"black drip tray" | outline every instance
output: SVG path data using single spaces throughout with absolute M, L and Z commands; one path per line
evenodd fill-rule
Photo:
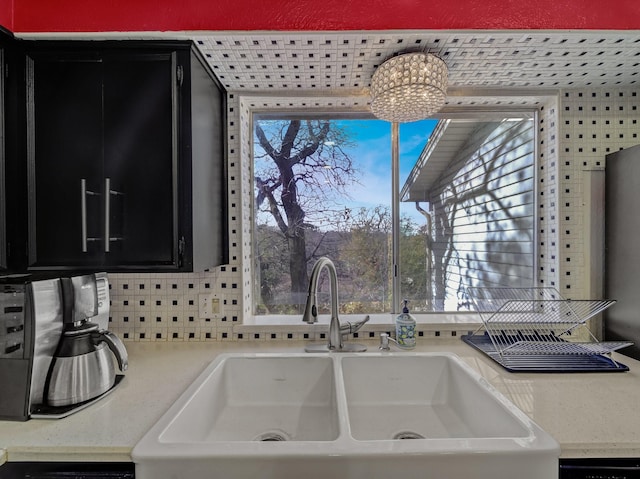
M 114 385 L 108 390 L 102 394 L 90 400 L 75 404 L 63 406 L 51 406 L 42 404 L 34 405 L 30 417 L 33 419 L 58 419 L 66 417 L 91 405 L 112 392 L 120 383 L 125 376 L 123 375 L 116 375 Z
M 551 354 L 499 354 L 491 340 L 490 336 L 485 332 L 484 334 L 471 334 L 460 337 L 464 342 L 477 349 L 495 361 L 510 372 L 548 373 L 603 372 L 622 372 L 630 370 L 627 366 L 603 355 Z

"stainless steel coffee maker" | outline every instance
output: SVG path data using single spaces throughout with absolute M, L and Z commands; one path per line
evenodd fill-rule
M 62 295 L 63 319 L 63 329 L 59 343 L 54 354 L 45 390 L 46 404 L 56 407 L 83 403 L 102 395 L 115 385 L 116 375 L 110 351 L 115 355 L 120 371 L 126 371 L 128 364 L 128 356 L 123 343 L 112 333 L 99 327 L 98 323 L 93 323 L 90 319 L 98 314 L 98 294 L 94 275 L 60 278 Z
M 106 273 L 98 273 L 66 279 L 56 278 L 33 281 L 29 276 L 0 278 L 0 386 L 0 420 L 26 420 L 30 418 L 57 418 L 64 417 L 91 404 L 110 392 L 125 376 L 115 373 L 111 351 L 113 351 L 121 370 L 126 369 L 127 357 L 123 344 L 111 333 L 107 332 L 109 312 L 109 285 Z

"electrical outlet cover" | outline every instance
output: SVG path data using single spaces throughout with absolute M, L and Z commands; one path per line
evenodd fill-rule
M 198 305 L 199 307 L 199 318 L 208 318 L 217 317 L 220 313 L 220 307 L 221 301 L 220 297 L 216 294 L 207 294 L 203 293 L 199 295 Z

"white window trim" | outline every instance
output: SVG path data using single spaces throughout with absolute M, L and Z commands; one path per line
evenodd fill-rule
M 294 315 L 253 315 L 253 284 L 251 279 L 253 267 L 253 219 L 254 215 L 253 188 L 253 121 L 254 115 L 274 113 L 274 109 L 287 116 L 297 113 L 301 115 L 308 114 L 310 108 L 318 110 L 318 114 L 325 113 L 335 118 L 340 115 L 365 117 L 369 114 L 368 97 L 359 96 L 335 97 L 328 96 L 290 97 L 266 97 L 242 95 L 239 98 L 239 112 L 241 140 L 242 186 L 242 266 L 244 271 L 243 280 L 243 311 L 242 320 L 233 328 L 239 332 L 259 330 L 281 326 L 288 328 L 294 327 L 301 319 Z M 538 120 L 539 108 L 547 102 L 552 104 L 558 99 L 556 91 L 542 97 L 539 93 L 529 92 L 520 92 L 518 105 L 514 107 L 477 108 L 471 105 L 478 105 L 483 95 L 476 96 L 470 91 L 468 98 L 460 97 L 455 98 L 457 107 L 445 110 L 434 117 L 468 116 L 473 114 L 484 117 L 493 114 L 504 116 L 510 112 L 517 114 L 527 113 L 534 114 L 537 126 Z M 442 312 L 416 314 L 416 319 L 419 324 L 441 325 L 476 326 L 481 323 L 480 316 L 474 313 Z M 394 314 L 375 315 L 376 321 L 371 320 L 372 325 L 393 325 Z M 489 97 L 485 105 L 498 104 L 506 98 L 498 94 Z M 536 136 L 535 143 L 536 147 L 535 158 L 536 170 L 541 157 L 539 149 L 540 142 Z M 540 251 L 534 253 L 534 273 L 537 279 Z M 356 319 L 358 315 L 341 315 L 343 320 Z M 309 327 L 300 323 L 299 330 L 305 330 Z M 326 327 L 322 317 L 317 325 Z M 538 227 L 533 231 L 538 234 Z

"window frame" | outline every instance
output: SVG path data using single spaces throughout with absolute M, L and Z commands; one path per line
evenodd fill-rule
M 539 229 L 537 225 L 536 208 L 539 191 L 538 165 L 539 161 L 539 132 L 537 126 L 539 122 L 539 111 L 531 107 L 523 108 L 486 109 L 465 107 L 464 109 L 444 110 L 430 117 L 439 121 L 449 119 L 499 119 L 503 120 L 508 118 L 529 119 L 533 121 L 533 195 L 534 208 L 533 215 L 534 225 L 532 229 L 533 240 L 532 265 L 532 288 L 539 283 Z M 256 235 L 255 218 L 256 208 L 253 190 L 254 173 L 255 131 L 255 122 L 260 119 L 279 120 L 304 119 L 357 120 L 377 120 L 369 111 L 352 111 L 321 109 L 302 110 L 297 109 L 259 110 L 252 110 L 249 118 L 250 144 L 250 179 L 252 187 L 250 195 L 251 241 L 250 240 L 251 258 L 255 256 Z M 400 178 L 399 150 L 400 146 L 400 123 L 389 123 L 391 140 L 392 196 L 391 200 L 392 222 L 392 298 L 391 303 L 392 309 L 388 314 L 394 315 L 401 311 L 401 297 L 400 288 L 402 275 L 401 266 L 400 237 L 400 194 L 403 189 L 399 182 Z M 251 313 L 254 318 L 265 317 L 256 313 L 256 285 L 253 280 L 251 286 Z M 452 314 L 460 311 L 444 310 L 418 314 Z

